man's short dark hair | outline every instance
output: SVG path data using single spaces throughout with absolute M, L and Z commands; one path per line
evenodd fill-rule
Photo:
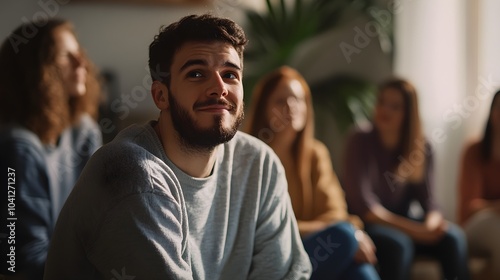
M 242 28 L 230 19 L 220 18 L 207 14 L 203 15 L 192 15 L 184 17 L 180 20 L 168 26 L 164 26 L 160 29 L 160 33 L 154 37 L 153 41 L 149 47 L 149 65 L 151 76 L 154 81 L 159 81 L 169 85 L 170 81 L 170 70 L 175 52 L 186 42 L 225 42 L 231 44 L 237 52 L 243 63 L 243 53 L 247 40 Z

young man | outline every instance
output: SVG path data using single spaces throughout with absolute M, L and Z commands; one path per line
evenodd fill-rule
M 237 130 L 243 116 L 243 89 L 242 84 L 243 50 L 247 40 L 241 28 L 232 21 L 207 15 L 186 17 L 162 30 L 150 46 L 150 68 L 153 80 L 151 91 L 154 102 L 160 110 L 159 120 L 143 125 L 136 125 L 123 130 L 112 142 L 96 152 L 86 167 L 64 207 L 57 223 L 46 266 L 45 279 L 304 279 L 309 277 L 311 266 L 300 239 L 287 191 L 287 184 L 283 168 L 275 154 L 263 143 Z

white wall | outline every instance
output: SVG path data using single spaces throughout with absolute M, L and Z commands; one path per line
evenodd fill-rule
M 395 69 L 396 73 L 411 80 L 416 86 L 420 94 L 420 111 L 426 134 L 434 148 L 436 168 L 436 193 L 438 202 L 442 205 L 445 216 L 453 221 L 456 217 L 457 180 L 459 163 L 463 146 L 467 140 L 481 135 L 492 94 L 500 79 L 500 70 L 498 66 L 500 43 L 498 28 L 500 21 L 497 14 L 500 9 L 500 2 L 492 0 L 470 1 L 443 0 L 439 1 L 425 0 L 401 0 L 396 15 L 396 46 Z
M 459 114 L 453 111 L 455 104 L 459 104 L 466 94 L 465 67 L 466 63 L 465 48 L 465 7 L 462 1 L 447 0 L 439 1 L 424 0 L 420 1 L 405 0 L 401 2 L 396 23 L 396 52 L 395 69 L 396 73 L 410 80 L 416 85 L 419 96 L 420 111 L 425 133 L 434 149 L 435 155 L 435 190 L 438 201 L 442 207 L 446 218 L 455 219 L 456 196 L 456 174 L 462 142 L 464 127 L 449 121 Z
M 478 41 L 477 64 L 477 77 L 473 80 L 474 90 L 469 93 L 478 97 L 479 103 L 476 114 L 473 115 L 467 129 L 468 137 L 478 137 L 482 136 L 485 121 L 487 117 L 494 92 L 500 89 L 500 31 L 499 33 L 500 19 L 499 15 L 500 7 L 500 1 L 496 0 L 480 0 L 478 7 L 478 29 L 477 33 Z

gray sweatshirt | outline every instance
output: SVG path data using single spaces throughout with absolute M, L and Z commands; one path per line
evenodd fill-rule
M 59 217 L 49 252 L 44 279 L 260 279 L 307 279 L 311 271 L 310 261 L 303 248 L 288 195 L 284 170 L 277 157 L 268 147 L 257 139 L 240 132 L 230 141 L 218 147 L 216 161 L 212 174 L 206 178 L 194 178 L 181 171 L 168 159 L 150 122 L 141 126 L 135 125 L 124 130 L 113 141 L 96 152 L 87 165 L 65 205 Z

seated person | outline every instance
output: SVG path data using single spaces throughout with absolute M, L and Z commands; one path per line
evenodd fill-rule
M 85 168 L 61 212 L 54 233 L 46 264 L 45 279 L 110 279 L 114 278 L 161 279 L 309 279 L 311 266 L 300 240 L 289 197 L 283 167 L 272 150 L 259 140 L 236 130 L 243 119 L 243 88 L 242 84 L 243 52 L 247 40 L 242 29 L 233 21 L 208 15 L 192 15 L 161 29 L 150 45 L 149 65 L 153 82 L 151 90 L 153 100 L 159 111 L 159 120 L 123 129 L 113 140 L 95 153 Z
M 424 254 L 436 257 L 440 261 L 444 279 L 469 279 L 467 260 L 467 247 L 464 234 L 459 227 L 445 220 L 439 210 L 434 198 L 433 163 L 433 153 L 423 134 L 419 114 L 416 89 L 409 82 L 401 79 L 391 79 L 381 85 L 378 92 L 373 119 L 373 127 L 368 131 L 356 131 L 349 137 L 345 156 L 343 182 L 349 209 L 362 218 L 365 223 L 365 229 L 375 243 L 381 279 L 388 280 L 397 279 L 404 280 L 409 279 L 411 266 L 415 254 Z M 410 204 L 418 200 L 423 210 L 425 217 L 412 217 L 409 212 Z
M 380 279 L 372 264 L 376 264 L 375 248 L 371 240 L 362 230 L 363 224 L 359 218 L 348 214 L 344 194 L 332 167 L 329 152 L 323 143 L 314 138 L 314 116 L 310 90 L 303 77 L 294 68 L 282 67 L 261 78 L 253 93 L 247 131 L 267 143 L 277 154 L 285 168 L 289 191 L 300 234 L 313 266 L 312 279 Z M 324 242 L 332 244 L 331 248 L 323 247 Z
M 15 243 L 0 242 L 2 247 L 2 273 L 22 279 L 41 279 L 49 245 L 58 215 L 64 203 L 88 159 L 102 143 L 101 131 L 93 118 L 97 113 L 100 89 L 91 63 L 87 58 L 76 38 L 72 25 L 67 20 L 51 19 L 46 22 L 36 22 L 26 23 L 15 29 L 3 43 L 0 50 L 0 167 L 3 178 L 2 182 L 13 182 L 8 186 L 9 194 L 13 199 L 15 223 Z M 15 259 L 15 269 L 7 270 L 11 266 L 3 260 L 14 245 Z M 3 222 L 7 220 L 8 205 L 2 201 L 1 217 Z M 37 31 L 25 36 L 29 26 L 37 26 Z
M 491 106 L 490 112 L 483 137 L 480 141 L 475 142 L 466 147 L 462 160 L 459 176 L 459 202 L 458 206 L 460 223 L 464 226 L 468 241 L 470 253 L 488 256 L 491 260 L 490 266 L 490 279 L 500 279 L 500 243 L 498 237 L 500 233 L 500 115 L 500 91 L 496 91 Z

